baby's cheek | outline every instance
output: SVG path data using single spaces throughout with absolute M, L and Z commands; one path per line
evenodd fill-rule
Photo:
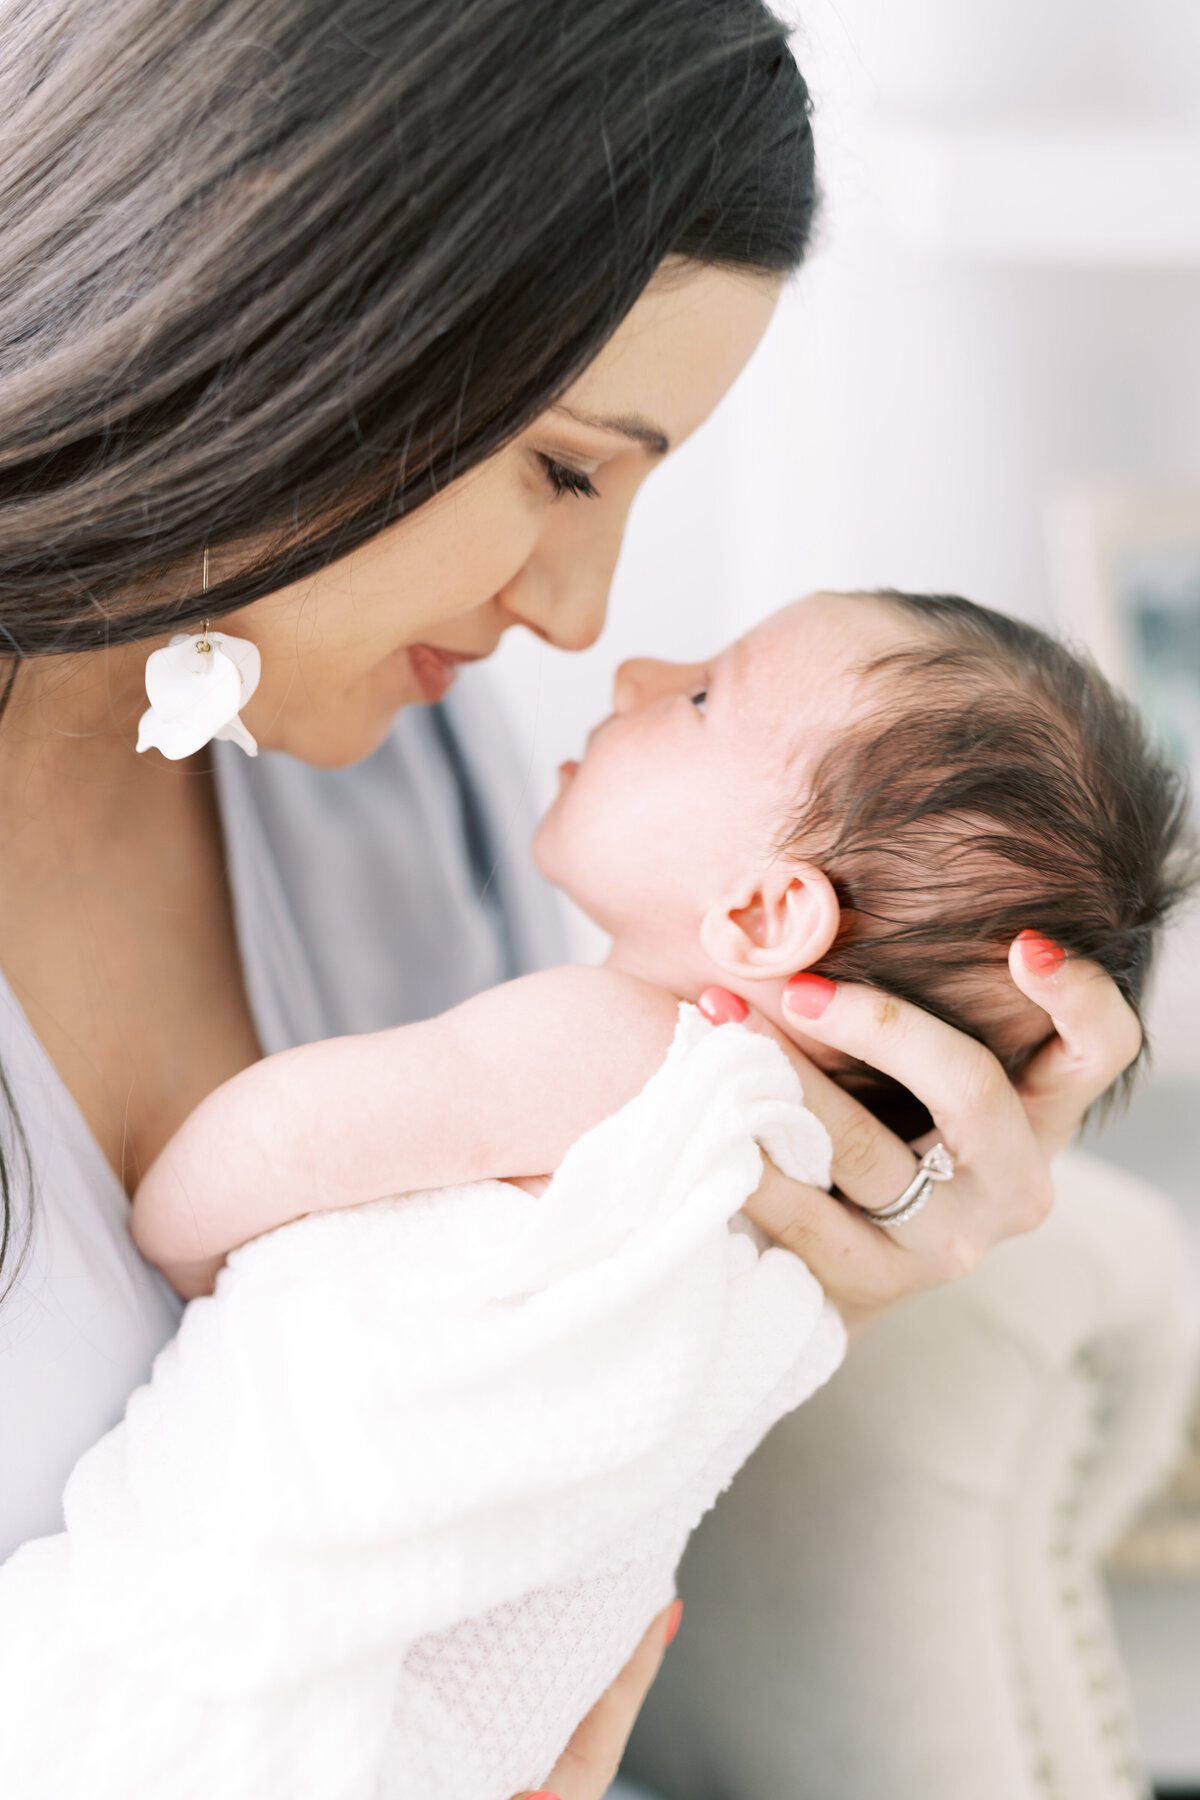
M 534 857 L 539 870 L 596 919 L 608 919 L 627 897 L 644 863 L 646 834 L 641 816 L 643 808 L 632 773 L 624 778 L 616 768 L 594 769 L 588 763 L 570 778 L 539 826 L 534 841 Z
M 538 825 L 533 844 L 534 861 L 541 873 L 583 903 L 578 890 L 596 861 L 598 850 L 607 837 L 605 810 L 585 791 L 581 791 L 577 777 L 566 778 L 562 789 Z

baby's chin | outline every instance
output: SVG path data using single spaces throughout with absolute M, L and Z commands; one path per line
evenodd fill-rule
M 558 768 L 558 784 L 556 794 L 536 824 L 532 844 L 532 853 L 534 864 L 543 876 L 566 891 L 571 862 L 570 796 L 579 763 L 565 760 Z
M 645 927 L 686 912 L 686 898 L 672 890 L 658 861 L 640 848 L 644 827 L 625 796 L 617 793 L 611 780 L 595 779 L 589 765 L 562 765 L 559 791 L 535 827 L 531 846 L 533 865 L 602 931 L 613 939 L 651 935 Z
M 560 793 L 537 823 L 531 846 L 533 863 L 540 874 L 563 894 L 604 932 L 611 933 L 612 927 L 597 889 L 597 858 L 590 841 L 585 843 Z
M 569 883 L 569 866 L 564 868 L 564 862 L 569 865 L 569 857 L 563 857 L 557 818 L 561 798 L 561 794 L 540 818 L 535 828 L 531 849 L 533 863 L 540 874 L 571 897 Z

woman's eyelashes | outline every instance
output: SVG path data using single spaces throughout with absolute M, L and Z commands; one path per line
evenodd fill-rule
M 707 706 L 707 689 L 702 689 L 690 696 L 693 705 L 702 716 L 706 716 Z
M 555 500 L 567 495 L 585 498 L 599 498 L 598 490 L 588 475 L 544 453 L 538 453 Z

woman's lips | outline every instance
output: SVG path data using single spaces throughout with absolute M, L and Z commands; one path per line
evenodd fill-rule
M 462 664 L 480 660 L 477 654 L 455 652 L 424 644 L 409 646 L 407 653 L 414 677 L 426 703 L 435 704 L 443 698 L 455 680 L 458 667 Z

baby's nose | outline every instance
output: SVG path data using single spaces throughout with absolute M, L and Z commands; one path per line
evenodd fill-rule
M 619 665 L 614 678 L 613 705 L 616 713 L 625 713 L 666 695 L 686 692 L 700 677 L 701 665 L 686 665 L 649 658 L 633 658 Z

